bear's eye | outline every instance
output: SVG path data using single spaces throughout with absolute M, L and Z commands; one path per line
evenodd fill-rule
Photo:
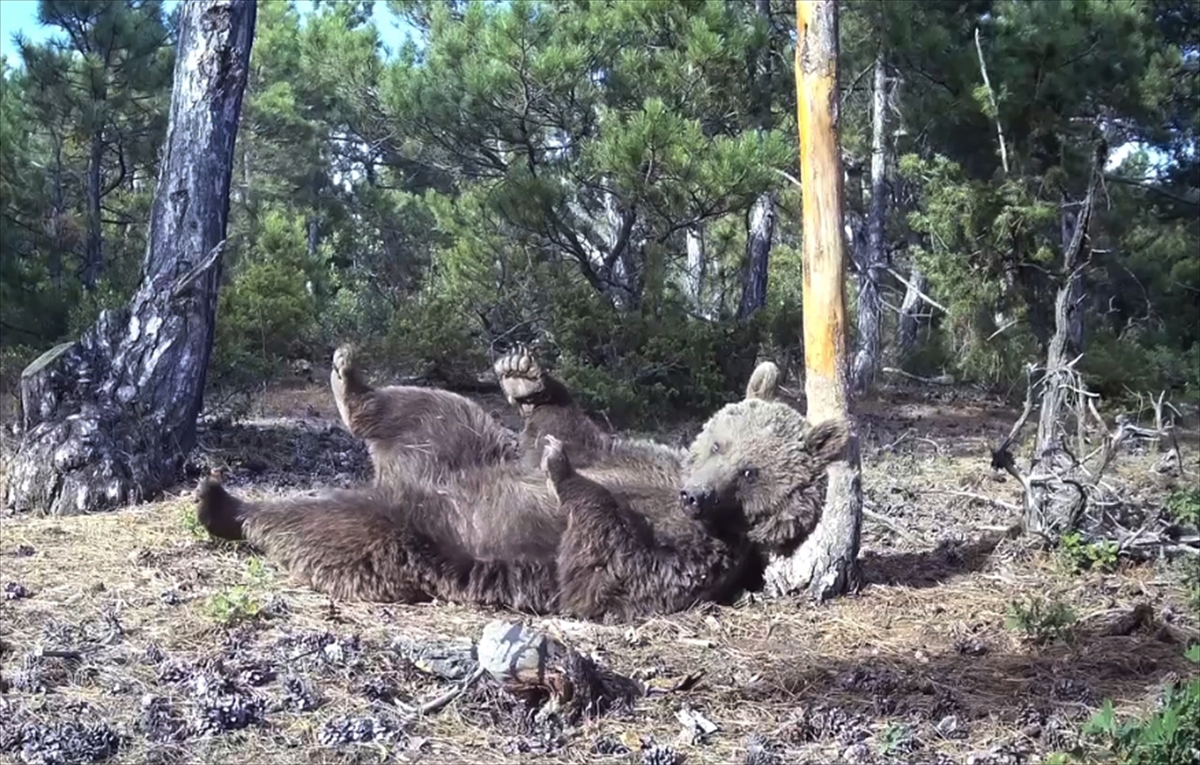
M 754 467 L 749 467 L 742 470 L 742 477 L 747 480 L 752 480 L 756 478 L 758 474 L 758 469 Z
M 713 442 L 710 449 L 711 454 L 716 454 L 720 452 L 720 446 L 718 442 Z

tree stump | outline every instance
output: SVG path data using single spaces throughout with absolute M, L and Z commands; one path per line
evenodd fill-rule
M 627 703 L 644 694 L 644 689 L 635 680 L 621 676 L 599 665 L 545 633 L 519 623 L 494 620 L 484 627 L 476 649 L 480 667 L 509 693 L 531 705 L 547 701 L 568 712 L 568 718 L 599 715 L 616 705 Z

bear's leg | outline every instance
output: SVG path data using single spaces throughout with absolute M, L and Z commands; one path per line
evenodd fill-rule
M 530 465 L 536 466 L 540 452 L 539 441 L 545 435 L 555 435 L 569 447 L 575 460 L 582 465 L 591 453 L 603 447 L 609 438 L 574 401 L 566 385 L 552 376 L 541 367 L 533 353 L 523 345 L 519 345 L 494 363 L 494 371 L 509 402 L 519 408 L 524 420 L 524 426 L 521 435 L 522 449 Z
M 342 421 L 350 432 L 366 442 L 371 454 L 377 482 L 396 483 L 406 478 L 439 480 L 455 470 L 500 462 L 515 457 L 515 447 L 509 434 L 477 403 L 463 396 L 441 389 L 410 386 L 370 387 L 356 363 L 352 347 L 344 346 L 335 351 L 331 372 L 331 386 Z
M 422 524 L 407 516 L 402 505 L 412 505 L 443 519 L 449 510 L 441 494 L 413 488 L 403 500 L 395 489 L 337 490 L 316 497 L 300 496 L 255 503 L 233 497 L 213 477 L 202 480 L 197 492 L 197 516 L 211 535 L 227 539 L 244 539 L 300 581 L 331 597 L 347 600 L 414 603 L 440 597 L 453 602 L 502 606 L 542 614 L 553 605 L 556 588 L 553 560 L 477 560 L 468 554 L 451 530 L 429 531 L 439 525 Z
M 235 540 L 244 539 L 302 583 L 337 599 L 385 602 L 422 602 L 431 599 L 431 588 L 419 565 L 408 565 L 416 550 L 398 518 L 378 495 L 362 491 L 342 491 L 316 497 L 302 496 L 262 502 L 249 502 L 230 495 L 216 479 L 206 477 L 197 490 L 197 517 L 213 537 Z

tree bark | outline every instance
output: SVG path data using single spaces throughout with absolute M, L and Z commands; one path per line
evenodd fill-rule
M 692 312 L 707 320 L 712 320 L 714 312 L 704 295 L 704 286 L 707 275 L 707 256 L 705 244 L 705 232 L 703 222 L 689 228 L 685 231 L 687 260 L 683 278 L 683 287 Z
M 747 231 L 745 280 L 737 312 L 737 319 L 744 320 L 766 305 L 770 256 L 776 223 L 775 196 L 770 190 L 757 197 L 749 213 Z M 767 44 L 756 53 L 751 71 L 755 118 L 760 136 L 771 129 L 771 118 L 773 67 L 770 32 L 768 31 Z M 755 0 L 755 13 L 770 27 L 770 0 Z
M 82 276 L 83 286 L 89 291 L 94 291 L 103 269 L 103 258 L 101 224 L 101 167 L 103 160 L 103 130 L 98 127 L 92 131 L 87 178 L 87 235 L 85 253 L 85 261 Z
M 128 306 L 106 312 L 77 341 L 60 345 L 33 362 L 21 376 L 24 439 L 10 466 L 6 504 L 17 511 L 74 514 L 104 510 L 151 498 L 178 479 L 183 460 L 192 447 L 212 343 L 223 240 L 226 228 L 233 154 L 256 17 L 253 0 L 195 0 L 182 5 L 178 47 L 166 144 L 150 218 L 148 244 L 139 287 Z
M 838 136 L 838 13 L 836 0 L 797 0 L 796 74 L 803 232 L 803 310 L 808 416 L 811 421 L 851 417 L 848 410 L 844 289 L 845 273 L 842 196 L 843 177 Z M 855 589 L 860 581 L 858 558 L 862 509 L 858 435 L 853 433 L 843 460 L 830 466 L 827 472 L 826 500 L 822 516 L 812 536 L 789 558 L 771 560 L 766 573 L 768 594 L 784 594 L 806 589 L 818 602 Z
M 865 393 L 872 383 L 879 363 L 881 326 L 880 280 L 887 261 L 885 234 L 888 192 L 887 185 L 887 86 L 887 69 L 883 54 L 878 52 L 874 64 L 873 127 L 871 170 L 871 200 L 867 223 L 867 245 L 858 269 L 857 326 L 858 345 L 853 367 L 852 384 L 856 396 Z
M 916 347 L 917 334 L 919 319 L 919 310 L 924 301 L 919 293 L 928 291 L 928 280 L 915 264 L 910 270 L 905 293 L 901 306 L 898 330 L 898 355 L 903 365 L 911 357 Z
M 1106 444 L 1099 469 L 1086 467 L 1068 444 L 1068 427 L 1072 418 L 1081 441 L 1089 404 L 1083 381 L 1075 366 L 1081 357 L 1070 349 L 1072 332 L 1080 331 L 1082 307 L 1080 303 L 1082 273 L 1086 265 L 1087 234 L 1096 194 L 1107 157 L 1107 144 L 1102 140 L 1097 148 L 1085 198 L 1072 226 L 1064 228 L 1064 251 L 1060 282 L 1055 303 L 1055 328 L 1048 344 L 1046 363 L 1039 381 L 1032 366 L 1028 371 L 1026 406 L 1023 413 L 1007 438 L 992 454 L 992 465 L 1007 471 L 1021 482 L 1025 497 L 1023 524 L 1025 530 L 1052 541 L 1077 528 L 1087 508 L 1089 497 L 1087 487 L 1094 485 L 1120 439 L 1120 431 Z M 1041 388 L 1036 439 L 1028 473 L 1020 471 L 1010 450 L 1033 408 L 1035 388 Z M 1073 450 L 1078 453 L 1085 445 L 1076 443 Z M 1099 419 L 1093 408 L 1090 414 Z
M 738 319 L 747 319 L 766 304 L 768 281 L 769 255 L 772 245 L 776 219 L 774 194 L 769 191 L 760 195 L 755 201 L 750 211 L 747 244 L 747 269 L 743 292 L 738 309 Z
M 1073 357 L 1084 352 L 1084 309 L 1083 304 L 1086 298 L 1082 273 L 1075 270 L 1066 275 L 1066 293 L 1058 296 L 1062 302 L 1061 308 L 1056 301 L 1056 329 L 1065 335 L 1063 339 L 1064 354 Z M 1075 215 L 1063 214 L 1061 220 L 1061 241 L 1066 253 L 1080 224 L 1083 213 Z M 1058 325 L 1065 323 L 1065 329 L 1058 329 Z

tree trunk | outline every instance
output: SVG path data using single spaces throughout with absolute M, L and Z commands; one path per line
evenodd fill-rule
M 803 221 L 803 310 L 808 416 L 811 421 L 849 417 L 847 390 L 844 280 L 845 270 L 842 198 L 843 180 L 838 135 L 838 13 L 836 0 L 797 0 L 796 75 Z M 858 438 L 853 434 L 842 461 L 829 466 L 824 513 L 812 536 L 790 558 L 772 560 L 766 573 L 767 591 L 773 594 L 791 593 L 807 588 L 814 599 L 824 600 L 857 588 L 860 581 L 858 561 L 861 521 L 861 488 Z
M 867 222 L 867 245 L 858 269 L 859 290 L 857 304 L 858 347 L 854 362 L 852 381 L 855 394 L 860 396 L 871 386 L 878 366 L 880 353 L 881 315 L 879 284 L 887 259 L 885 236 L 885 227 L 887 211 L 887 69 L 882 52 L 878 52 L 874 64 L 873 127 L 871 170 L 871 202 Z
M 1066 295 L 1059 295 L 1060 299 L 1065 298 L 1061 307 L 1056 302 L 1056 327 L 1065 321 L 1064 354 L 1072 358 L 1084 352 L 1084 308 L 1085 294 L 1082 274 L 1074 270 L 1066 276 Z M 1061 241 L 1066 253 L 1081 221 L 1082 213 L 1078 215 L 1063 214 L 1061 221 Z
M 1064 258 L 1061 284 L 1055 297 L 1055 328 L 1048 344 L 1046 365 L 1041 383 L 1042 392 L 1039 410 L 1038 426 L 1031 472 L 1041 478 L 1028 481 L 1024 525 L 1026 530 L 1054 540 L 1075 529 L 1086 500 L 1078 490 L 1076 458 L 1067 450 L 1067 428 L 1072 415 L 1077 427 L 1085 416 L 1081 410 L 1072 411 L 1069 401 L 1084 384 L 1074 369 L 1076 357 L 1071 348 L 1071 335 L 1082 323 L 1079 296 L 1082 291 L 1079 263 L 1094 196 L 1093 190 L 1089 189 L 1084 207 L 1077 219 L 1070 240 L 1064 241 Z
M 928 291 L 927 279 L 917 266 L 913 265 L 910 270 L 907 285 L 900 312 L 898 332 L 898 355 L 902 364 L 906 363 L 915 351 L 919 318 L 919 309 L 924 301 L 919 293 Z
M 769 257 L 774 234 L 776 213 L 773 193 L 767 192 L 760 195 L 755 201 L 750 211 L 747 244 L 747 270 L 742 294 L 738 310 L 738 319 L 747 319 L 766 304 L 768 281 Z
M 87 235 L 85 253 L 85 260 L 82 277 L 84 287 L 89 291 L 94 290 L 103 270 L 103 260 L 101 222 L 101 167 L 103 159 L 103 131 L 97 127 L 91 136 L 91 140 L 87 180 Z
M 704 295 L 704 286 L 707 274 L 707 255 L 705 247 L 704 228 L 703 224 L 698 224 L 687 229 L 685 233 L 686 241 L 686 265 L 683 277 L 683 289 L 693 313 L 709 321 L 714 318 L 709 304 Z
M 749 213 L 747 231 L 745 280 L 736 318 L 743 320 L 748 319 L 755 312 L 766 305 L 768 282 L 770 252 L 772 247 L 776 220 L 775 201 L 774 193 L 767 191 L 757 197 Z M 767 44 L 755 54 L 755 61 L 751 69 L 752 89 L 754 96 L 755 121 L 760 135 L 771 129 L 771 88 L 773 77 L 773 61 L 771 55 L 771 38 L 768 32 Z M 770 0 L 755 0 L 755 13 L 769 25 Z
M 1030 367 L 1025 410 L 1007 438 L 993 453 L 992 464 L 1007 471 L 1021 482 L 1025 497 L 1023 524 L 1025 530 L 1052 541 L 1076 529 L 1087 507 L 1088 498 L 1086 487 L 1098 481 L 1100 470 L 1086 468 L 1067 443 L 1069 425 L 1073 419 L 1076 432 L 1082 440 L 1087 405 L 1084 383 L 1075 368 L 1080 356 L 1071 350 L 1071 336 L 1082 323 L 1080 302 L 1082 271 L 1086 264 L 1086 238 L 1096 193 L 1107 156 L 1107 144 L 1102 141 L 1097 149 L 1086 195 L 1073 225 L 1063 227 L 1064 251 L 1060 285 L 1056 296 L 1054 332 L 1048 343 L 1046 363 L 1040 381 Z M 1010 450 L 1033 407 L 1035 386 L 1041 390 L 1036 440 L 1028 474 L 1018 468 Z M 1084 445 L 1075 443 L 1074 451 L 1079 452 Z
M 256 4 L 243 0 L 195 0 L 182 5 L 178 47 L 166 144 L 150 218 L 148 244 L 139 287 L 128 306 L 105 312 L 77 341 L 60 345 L 40 357 L 23 372 L 21 381 L 24 439 L 10 467 L 7 504 L 18 511 L 75 514 L 108 509 L 151 498 L 178 479 L 183 460 L 192 447 L 212 342 L 221 262 L 220 251 L 226 228 L 233 154 L 255 23 Z

